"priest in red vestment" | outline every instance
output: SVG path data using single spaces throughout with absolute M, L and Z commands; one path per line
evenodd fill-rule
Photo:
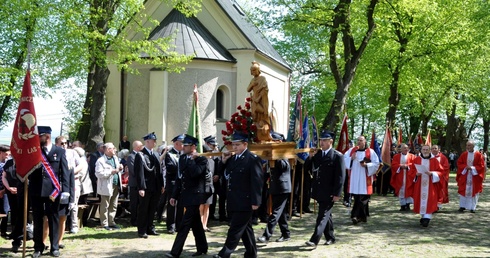
M 479 152 L 474 151 L 475 144 L 473 140 L 468 140 L 466 144 L 466 151 L 462 153 L 457 161 L 457 174 L 456 179 L 458 187 L 458 193 L 460 196 L 460 212 L 464 212 L 464 210 L 469 209 L 471 213 L 475 213 L 479 195 L 482 191 L 485 172 L 485 163 L 483 155 Z
M 441 177 L 443 176 L 443 168 L 437 159 L 431 157 L 430 147 L 427 145 L 423 145 L 421 151 L 421 155 L 415 158 L 411 168 L 417 171 L 414 181 L 412 197 L 414 201 L 414 207 L 413 211 L 421 215 L 420 224 L 424 227 L 428 227 L 429 223 L 432 218 L 432 214 L 438 210 L 437 203 L 438 203 L 440 186 L 438 185 Z
M 431 147 L 431 151 L 432 157 L 437 159 L 440 163 L 443 168 L 443 177 L 440 178 L 440 187 L 438 205 L 439 209 L 441 209 L 442 205 L 442 204 L 449 203 L 449 199 L 448 188 L 450 169 L 450 165 L 448 160 L 446 156 L 440 152 L 440 147 L 437 145 L 432 145 Z
M 415 160 L 416 156 L 409 152 L 409 147 L 405 144 L 400 144 L 401 152 L 395 155 L 392 160 L 391 166 L 392 174 L 390 182 L 391 186 L 395 189 L 396 196 L 398 196 L 400 205 L 401 206 L 400 211 L 410 210 L 410 205 L 413 201 L 411 194 L 413 187 L 413 181 L 416 174 L 416 170 L 411 169 L 413 161 Z

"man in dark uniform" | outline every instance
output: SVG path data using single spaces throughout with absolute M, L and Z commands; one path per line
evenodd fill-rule
M 339 152 L 332 148 L 335 136 L 332 132 L 326 130 L 321 132 L 320 137 L 320 145 L 321 149 L 316 152 L 312 151 L 309 156 L 306 162 L 312 163 L 313 173 L 313 187 L 312 196 L 319 204 L 319 209 L 314 232 L 309 241 L 306 242 L 306 245 L 316 247 L 321 238 L 322 234 L 326 237 L 326 246 L 335 243 L 335 239 L 332 216 L 332 208 L 335 202 L 340 200 L 345 174 L 345 167 L 342 153 Z
M 262 176 L 263 176 L 261 160 L 257 155 L 251 153 L 248 149 L 248 136 L 236 131 L 232 136 L 232 143 L 234 154 L 228 153 L 223 153 L 220 169 L 225 170 L 224 174 L 228 181 L 228 185 L 227 206 L 230 218 L 230 226 L 224 246 L 219 253 L 212 257 L 230 257 L 241 239 L 246 249 L 244 257 L 257 257 L 257 248 L 254 233 L 251 222 L 252 212 L 260 207 L 263 181 Z
M 34 233 L 34 252 L 33 257 L 40 257 L 45 247 L 43 240 L 43 218 L 45 215 L 48 219 L 50 246 L 50 254 L 55 257 L 60 256 L 58 238 L 59 240 L 59 210 L 60 202 L 67 203 L 70 197 L 70 192 L 69 183 L 70 173 L 64 149 L 56 146 L 51 142 L 51 128 L 47 126 L 38 126 L 38 130 L 40 137 L 40 145 L 42 149 L 43 161 L 41 167 L 33 171 L 29 178 L 29 193 L 31 200 L 33 213 Z
M 173 244 L 171 252 L 165 254 L 165 257 L 180 257 L 188 234 L 191 228 L 194 235 L 197 251 L 191 256 L 198 256 L 205 255 L 208 249 L 208 245 L 201 219 L 199 207 L 204 203 L 207 197 L 205 193 L 205 188 L 207 168 L 208 158 L 197 155 L 196 148 L 199 139 L 186 134 L 183 143 L 183 154 L 179 159 L 179 171 L 174 189 L 170 201 L 170 205 L 175 205 L 178 199 L 180 205 L 186 209 L 182 220 L 179 226 L 177 235 Z
M 288 241 L 290 238 L 290 232 L 288 228 L 287 217 L 287 211 L 285 208 L 286 204 L 291 192 L 291 187 L 290 164 L 286 159 L 276 160 L 274 166 L 271 170 L 270 179 L 270 186 L 269 193 L 272 197 L 272 212 L 268 219 L 267 226 L 263 235 L 256 240 L 262 243 L 267 243 L 272 235 L 275 226 L 279 223 L 279 227 L 281 231 L 281 237 L 275 241 L 278 242 Z M 270 134 L 274 142 L 282 142 L 284 139 L 284 135 L 274 132 Z
M 159 235 L 155 230 L 153 220 L 160 194 L 164 191 L 163 186 L 163 177 L 159 159 L 152 150 L 156 145 L 156 136 L 153 132 L 143 137 L 146 146 L 135 156 L 134 165 L 134 169 L 136 177 L 139 197 L 138 211 L 137 218 L 138 236 L 142 238 L 146 238 L 150 235 Z
M 181 134 L 173 138 L 172 141 L 174 144 L 172 149 L 168 151 L 165 157 L 165 164 L 166 170 L 165 175 L 165 190 L 167 193 L 167 198 L 169 202 L 173 191 L 178 172 L 178 164 L 179 158 L 183 149 L 182 141 L 184 140 L 185 135 Z M 181 218 L 181 215 L 176 216 L 176 210 L 180 210 L 178 203 L 175 206 L 167 205 L 167 213 L 166 224 L 167 230 L 169 234 L 174 234 L 176 231 L 176 224 L 180 223 L 179 218 Z
M 139 201 L 138 203 L 139 197 L 137 179 L 134 168 L 134 162 L 135 158 L 138 153 L 144 146 L 141 141 L 134 141 L 132 145 L 133 149 L 131 154 L 127 157 L 127 166 L 129 175 L 128 180 L 129 191 L 130 201 L 130 209 L 131 215 L 130 222 L 132 226 L 137 226 L 137 217 L 138 207 Z

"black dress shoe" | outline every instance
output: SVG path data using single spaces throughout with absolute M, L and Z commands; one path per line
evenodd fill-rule
M 65 247 L 65 245 L 63 244 L 59 244 L 59 249 L 64 249 Z
M 176 256 L 170 253 L 167 253 L 163 256 L 166 257 L 170 258 L 179 257 L 177 256 Z
M 359 222 L 357 218 L 352 218 L 352 221 L 354 225 L 358 224 L 358 222 Z
M 460 207 L 458 211 L 460 212 L 464 212 L 465 210 L 465 208 L 461 207 Z
M 166 232 L 169 234 L 175 234 L 175 230 L 171 229 L 170 229 Z
M 282 236 L 275 241 L 277 242 L 283 242 L 291 240 L 290 239 L 290 237 L 286 237 Z
M 470 213 L 476 213 L 476 211 L 474 210 L 470 210 Z
M 148 232 L 147 235 L 153 235 L 157 236 L 160 235 L 160 234 L 153 230 L 153 231 Z
M 335 240 L 331 239 L 329 241 L 328 239 L 325 243 L 325 245 L 331 245 L 335 243 Z
M 213 255 L 213 258 L 221 258 L 221 256 L 217 254 Z
M 258 242 L 263 243 L 268 243 L 268 239 L 264 236 L 260 236 L 262 237 L 258 237 L 257 240 Z
M 206 252 L 201 252 L 199 251 L 195 253 L 190 256 L 194 256 L 193 257 L 205 255 L 208 253 Z
M 304 243 L 307 244 L 305 245 L 316 248 L 316 244 L 310 241 L 308 241 Z
M 148 235 L 146 234 L 138 234 L 138 237 L 146 239 L 147 237 L 148 239 Z
M 18 245 L 13 245 L 11 250 L 13 253 L 17 253 L 19 250 L 20 246 Z
M 34 258 L 39 258 L 42 254 L 42 252 L 40 251 L 35 251 L 32 256 Z
M 51 256 L 55 257 L 59 257 L 60 255 L 60 254 L 59 250 L 55 250 L 50 252 Z
M 313 211 L 309 209 L 305 209 L 304 212 L 305 213 L 313 213 Z

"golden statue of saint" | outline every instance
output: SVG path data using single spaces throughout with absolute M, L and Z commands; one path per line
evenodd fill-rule
M 260 63 L 253 61 L 250 69 L 251 75 L 254 77 L 251 81 L 247 89 L 247 92 L 251 92 L 251 108 L 252 118 L 257 127 L 257 137 L 259 142 L 270 141 L 272 140 L 270 133 L 270 123 L 268 109 L 269 102 L 268 99 L 268 85 L 265 77 L 261 75 L 260 67 Z

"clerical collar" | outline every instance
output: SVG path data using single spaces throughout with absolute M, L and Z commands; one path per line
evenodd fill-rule
M 365 151 L 367 149 L 365 148 L 363 149 L 357 149 L 357 151 Z
M 421 157 L 424 159 L 430 159 L 431 157 L 431 155 L 427 156 L 429 157 L 424 157 L 421 153 Z

